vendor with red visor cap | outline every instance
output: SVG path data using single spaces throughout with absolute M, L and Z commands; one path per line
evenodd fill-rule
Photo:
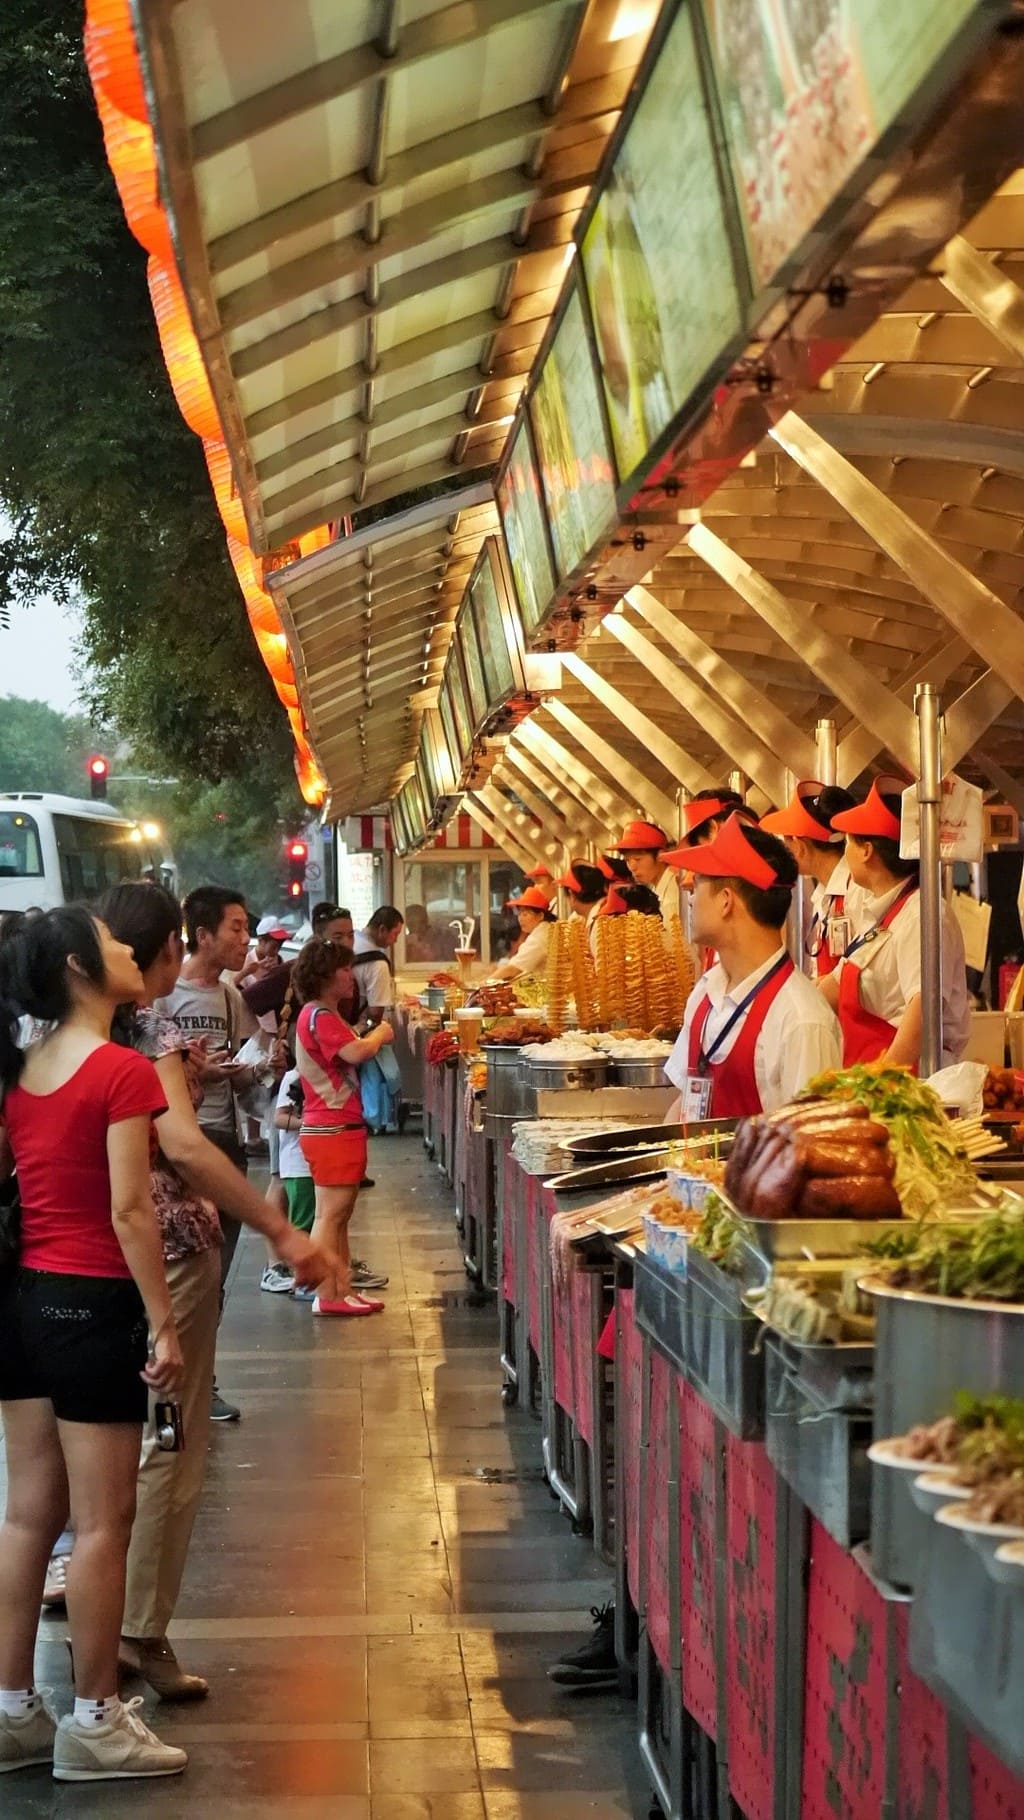
M 515 912 L 523 938 L 516 952 L 491 970 L 491 980 L 513 980 L 525 975 L 543 977 L 546 971 L 550 928 L 556 919 L 550 907 L 545 891 L 536 885 L 532 885 L 507 903 Z
M 624 859 L 634 883 L 650 886 L 658 893 L 663 923 L 680 920 L 679 890 L 675 874 L 665 865 L 664 856 L 670 845 L 669 838 L 661 828 L 651 822 L 639 819 L 628 822 L 615 849 Z
M 571 908 L 571 915 L 585 919 L 588 941 L 592 940 L 595 920 L 604 902 L 607 889 L 607 880 L 597 865 L 581 860 L 574 859 L 566 873 L 556 880 L 557 885 L 568 892 Z
M 786 1104 L 816 1073 L 839 1066 L 840 1038 L 837 1020 L 818 989 L 794 965 L 784 946 L 783 933 L 798 875 L 796 863 L 781 841 L 734 813 L 708 843 L 691 848 L 688 863 L 693 875 L 692 906 L 694 939 L 717 951 L 718 959 L 693 989 L 686 1007 L 684 1025 L 664 1071 L 681 1096 L 667 1115 L 669 1120 L 751 1116 Z
M 693 881 L 689 858 L 694 847 L 711 841 L 722 825 L 734 815 L 753 825 L 757 825 L 757 816 L 745 804 L 738 792 L 727 788 L 713 789 L 700 791 L 683 806 L 683 844 L 667 851 L 663 856 L 666 864 L 675 874 L 679 885 L 689 892 Z M 697 977 L 707 972 L 717 958 L 713 948 L 698 943 L 690 918 L 691 956 Z
M 839 786 L 826 786 L 816 779 L 799 781 L 787 807 L 764 815 L 761 828 L 782 838 L 796 860 L 800 874 L 814 879 L 812 918 L 805 940 L 805 951 L 819 980 L 834 971 L 850 940 L 860 932 L 864 922 L 864 892 L 852 882 L 845 856 L 845 836 L 833 826 L 832 818 L 855 807 L 855 797 Z
M 557 893 L 558 885 L 553 871 L 544 862 L 540 862 L 524 874 L 530 885 L 543 892 L 549 907 L 553 902 Z
M 885 777 L 874 780 L 864 803 L 832 817 L 832 826 L 846 837 L 845 854 L 852 881 L 864 892 L 862 928 L 853 936 L 837 969 L 818 985 L 838 1014 L 842 1031 L 844 1065 L 876 1061 L 918 1067 L 922 1033 L 919 862 L 899 858 L 902 781 Z M 942 999 L 942 1067 L 959 1061 L 967 1044 L 970 1017 L 963 938 L 953 913 L 943 904 L 941 930 Z

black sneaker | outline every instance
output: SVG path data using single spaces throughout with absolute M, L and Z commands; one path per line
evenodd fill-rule
M 372 1189 L 376 1184 L 375 1179 L 365 1175 L 361 1180 L 359 1186 L 363 1189 Z
M 221 1395 L 215 1384 L 212 1394 L 211 1403 L 210 1418 L 212 1422 L 228 1423 L 235 1422 L 240 1419 L 241 1412 L 239 1408 L 227 1402 Z
M 595 1628 L 591 1638 L 575 1650 L 568 1653 L 547 1670 L 548 1677 L 560 1686 L 598 1691 L 618 1688 L 619 1672 L 615 1649 L 615 1606 L 610 1603 L 602 1607 L 590 1608 Z

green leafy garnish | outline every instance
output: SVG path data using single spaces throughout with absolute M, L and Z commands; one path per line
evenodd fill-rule
M 977 1178 L 967 1158 L 957 1149 L 955 1136 L 936 1092 L 902 1067 L 876 1068 L 861 1064 L 822 1074 L 809 1082 L 801 1098 L 853 1099 L 867 1106 L 871 1116 L 887 1126 L 895 1167 L 894 1185 L 908 1219 L 934 1218 L 943 1206 L 950 1206 L 977 1188 Z

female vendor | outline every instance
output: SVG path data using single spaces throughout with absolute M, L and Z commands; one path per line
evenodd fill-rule
M 717 961 L 701 978 L 688 999 L 683 1027 L 664 1071 L 681 1096 L 667 1114 L 668 1121 L 750 1116 L 785 1104 L 817 1073 L 839 1066 L 840 1039 L 835 1017 L 812 982 L 796 969 L 784 946 L 784 930 L 798 873 L 796 863 L 781 841 L 733 814 L 709 841 L 691 849 L 693 935 L 697 942 L 717 951 Z
M 557 884 L 568 892 L 572 915 L 585 919 L 588 941 L 592 939 L 595 920 L 605 899 L 607 888 L 607 879 L 597 865 L 574 859 L 566 873 L 557 880 Z
M 525 975 L 543 976 L 546 970 L 550 927 L 557 920 L 550 909 L 545 889 L 532 885 L 510 901 L 508 907 L 515 911 L 523 939 L 516 952 L 493 969 L 490 978 L 494 980 L 514 980 Z
M 817 780 L 800 781 L 787 807 L 766 814 L 759 825 L 782 838 L 796 860 L 800 875 L 813 878 L 812 917 L 803 946 L 818 980 L 833 972 L 851 940 L 863 927 L 863 892 L 853 883 L 845 857 L 843 834 L 834 829 L 832 818 L 855 807 L 853 794 L 837 786 L 826 786 Z
M 818 984 L 838 1014 L 842 1032 L 844 1065 L 880 1060 L 917 1068 L 922 1035 L 919 862 L 899 858 L 901 787 L 898 778 L 875 779 L 864 803 L 832 817 L 832 826 L 846 837 L 845 856 L 853 883 L 864 891 L 862 926 L 849 942 L 837 969 Z M 969 1006 L 962 934 L 952 912 L 943 904 L 941 932 L 942 1020 L 942 1067 L 961 1059 L 969 1033 Z

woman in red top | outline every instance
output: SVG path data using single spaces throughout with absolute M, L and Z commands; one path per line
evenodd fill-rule
M 143 994 L 143 981 L 130 951 L 84 909 L 69 906 L 31 919 L 0 950 L 0 1177 L 16 1167 L 21 1206 L 20 1254 L 0 1283 L 0 1391 L 9 1483 L 6 1517 L 0 1532 L 0 1772 L 52 1759 L 57 1780 L 175 1774 L 186 1766 L 186 1752 L 162 1744 L 117 1696 L 117 1656 L 141 1437 L 149 1389 L 167 1398 L 178 1389 L 181 1361 L 149 1182 L 152 1121 L 167 1105 L 152 1062 L 109 1041 L 115 1006 Z M 76 1668 L 76 1710 L 56 1725 L 32 1687 L 34 1645 L 46 1565 L 70 1503 L 76 1537 L 67 1575 L 67 1601 Z M 17 1043 L 23 1017 L 48 1027 L 24 1054 Z
M 299 1140 L 314 1182 L 317 1207 L 312 1239 L 337 1255 L 338 1265 L 321 1283 L 312 1307 L 315 1315 L 365 1315 L 382 1310 L 383 1304 L 353 1291 L 348 1229 L 367 1162 L 367 1136 L 356 1069 L 394 1039 L 390 1024 L 382 1020 L 362 1039 L 339 1014 L 339 1005 L 351 999 L 353 951 L 336 943 L 315 938 L 305 945 L 294 965 L 292 976 L 298 998 L 303 1001 L 296 1028 L 296 1061 L 303 1088 L 303 1119 Z

